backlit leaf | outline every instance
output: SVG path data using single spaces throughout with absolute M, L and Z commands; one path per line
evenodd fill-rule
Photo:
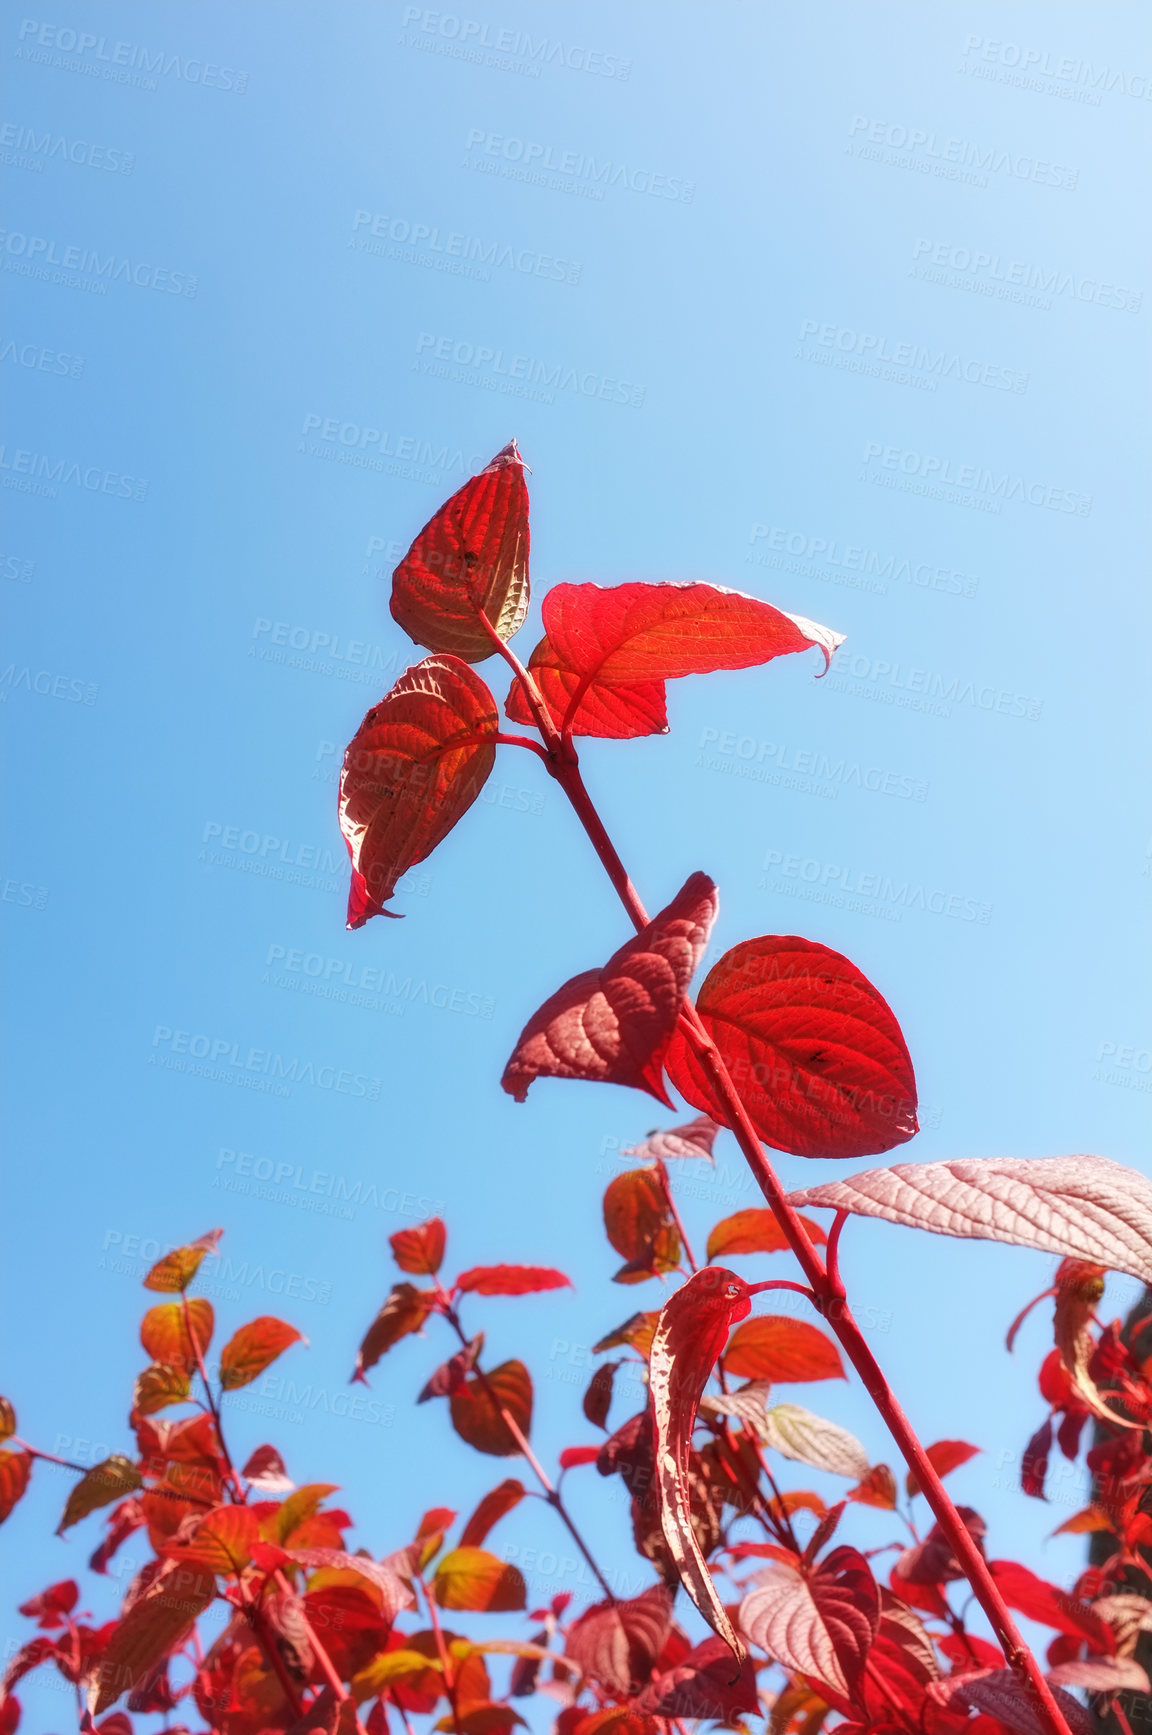
M 296 1342 L 304 1341 L 299 1330 L 274 1316 L 261 1316 L 239 1329 L 222 1349 L 220 1363 L 220 1381 L 223 1391 L 239 1389 L 258 1377 L 282 1352 Z
M 681 1255 L 681 1241 L 661 1179 L 655 1170 L 645 1168 L 627 1171 L 613 1179 L 605 1190 L 603 1201 L 603 1216 L 606 1233 L 611 1245 L 638 1274 L 659 1273 L 677 1269 Z
M 262 1492 L 271 1494 L 290 1493 L 295 1486 L 287 1475 L 283 1460 L 276 1447 L 266 1444 L 255 1449 L 246 1462 L 241 1473 L 248 1482 Z
M 845 1429 L 795 1404 L 780 1404 L 766 1410 L 763 1439 L 783 1456 L 861 1482 L 869 1472 L 868 1457 L 858 1440 Z
M 770 1387 L 768 1380 L 753 1380 L 735 1392 L 722 1395 L 709 1395 L 702 1398 L 699 1407 L 701 1413 L 734 1418 L 759 1437 L 763 1431 L 766 1402 Z
M 1005 1668 L 965 1679 L 961 1677 L 949 1694 L 953 1703 L 958 1701 L 968 1705 L 1019 1735 L 1049 1735 L 1051 1725 L 1038 1705 L 1034 1691 L 1020 1677 L 1014 1669 Z M 1095 1735 L 1098 1725 L 1086 1708 L 1063 1687 L 1054 1684 L 1052 1691 L 1072 1735 Z M 949 1681 L 939 1683 L 939 1691 L 948 1693 Z
M 290 1547 L 288 1551 L 294 1561 L 323 1573 L 351 1573 L 361 1579 L 371 1590 L 371 1599 L 386 1622 L 391 1623 L 401 1611 L 415 1607 L 415 1597 L 398 1573 L 385 1564 L 361 1554 L 351 1554 L 343 1550 L 323 1547 Z
M 484 1496 L 463 1529 L 460 1539 L 460 1548 L 478 1548 L 485 1540 L 490 1531 L 499 1520 L 518 1505 L 525 1495 L 525 1489 L 518 1479 L 508 1478 Z
M 703 953 L 716 914 L 717 890 L 706 874 L 693 874 L 673 901 L 610 958 L 602 969 L 587 971 L 569 981 L 539 1009 L 523 1030 L 503 1075 L 502 1088 L 522 1102 L 534 1078 L 541 1076 L 581 1079 L 635 1086 L 671 1107 L 662 1079 L 662 1065 L 691 977 Z
M 460 1437 L 477 1450 L 493 1456 L 516 1456 L 522 1449 L 499 1412 L 506 1409 L 526 1438 L 530 1433 L 533 1394 L 531 1378 L 526 1367 L 518 1360 L 509 1360 L 481 1377 L 472 1377 L 449 1398 L 452 1425 Z
M 937 1475 L 943 1477 L 962 1465 L 980 1452 L 980 1448 L 961 1441 L 945 1440 L 933 1443 L 926 1448 L 926 1455 Z M 913 1472 L 909 1471 L 906 1477 L 906 1491 L 910 1497 L 920 1493 L 919 1485 Z
M 895 1510 L 897 1502 L 897 1486 L 892 1472 L 888 1465 L 881 1463 L 871 1468 L 866 1476 L 847 1495 L 848 1500 L 887 1510 Z
M 207 1253 L 214 1252 L 223 1233 L 223 1229 L 215 1229 L 191 1243 L 168 1252 L 153 1265 L 143 1280 L 144 1287 L 158 1292 L 182 1292 L 187 1288 Z
M 1056 1686 L 1082 1688 L 1092 1692 L 1113 1692 L 1124 1690 L 1148 1694 L 1152 1689 L 1147 1672 L 1134 1658 L 1108 1657 L 1093 1657 L 1085 1660 L 1066 1662 L 1055 1667 L 1048 1674 L 1048 1681 Z
M 31 1454 L 25 1451 L 2 1450 L 0 1454 L 0 1524 L 6 1519 L 22 1496 L 28 1484 L 33 1460 Z
M 6 1397 L 0 1396 L 0 1441 L 8 1439 L 17 1431 L 17 1417 L 14 1407 Z
M 439 1606 L 450 1609 L 500 1612 L 524 1609 L 526 1605 L 525 1583 L 518 1569 L 479 1547 L 461 1546 L 451 1552 L 440 1562 L 432 1583 L 432 1592 Z
M 154 1363 L 137 1375 L 133 1396 L 133 1411 L 142 1416 L 151 1415 L 166 1407 L 189 1400 L 191 1389 L 191 1375 L 188 1367 Z
M 807 1157 L 856 1157 L 886 1150 L 909 1139 L 917 1131 L 915 1077 L 903 1036 L 887 1003 L 850 960 L 824 946 L 791 936 L 765 936 L 738 944 L 717 962 L 703 983 L 695 1004 L 761 1137 L 773 1147 Z M 710 1080 L 683 1033 L 676 1032 L 664 1061 L 670 1078 L 689 1102 L 720 1119 L 723 1112 Z
M 481 609 L 502 640 L 510 639 L 522 623 L 529 605 L 529 513 L 523 461 L 513 440 L 477 475 L 471 478 L 442 506 L 421 532 L 394 573 L 390 613 L 415 643 L 440 652 L 449 652 L 471 664 L 493 655 L 494 643 L 478 621 Z
M 368 712 L 346 752 L 340 781 L 339 816 L 352 867 L 346 925 L 353 929 L 382 913 L 402 874 L 433 851 L 477 798 L 494 764 L 498 720 L 494 699 L 481 679 L 454 656 L 432 656 L 406 671 L 381 702 Z
M 529 665 L 555 721 L 577 734 L 622 738 L 666 731 L 663 684 L 669 678 L 759 665 L 779 655 L 819 647 L 827 664 L 842 637 L 799 617 L 790 616 L 747 594 L 706 583 L 628 583 L 608 588 L 592 584 L 557 584 L 545 596 L 542 615 L 546 636 L 533 652 Z M 507 703 L 508 715 L 522 722 L 531 720 L 517 682 Z
M 446 1244 L 446 1226 L 440 1217 L 434 1217 L 416 1226 L 399 1230 L 388 1238 L 395 1261 L 401 1270 L 416 1275 L 436 1275 L 443 1260 Z
M 826 1684 L 848 1697 L 862 1673 L 880 1621 L 880 1594 L 865 1558 L 851 1547 L 838 1547 L 806 1574 L 799 1566 L 777 1561 L 763 1570 L 756 1588 L 745 1597 L 740 1608 L 740 1626 L 747 1637 L 788 1669 Z
M 731 1658 L 723 1641 L 713 1637 L 705 1640 L 686 1655 L 681 1663 L 656 1675 L 642 1697 L 641 1704 L 655 1715 L 665 1718 L 694 1719 L 718 1719 L 732 1727 L 741 1712 L 760 1712 L 754 1667 L 747 1656 L 733 1681 Z
M 185 1567 L 193 1567 L 221 1575 L 238 1574 L 250 1563 L 253 1547 L 259 1541 L 260 1519 L 251 1506 L 232 1504 L 220 1506 L 200 1519 L 192 1520 L 166 1547 L 164 1553 Z
M 596 1462 L 600 1454 L 600 1448 L 597 1444 L 589 1446 L 564 1448 L 559 1455 L 559 1462 L 561 1469 L 568 1469 Z
M 699 1611 L 730 1648 L 739 1663 L 746 1655 L 716 1590 L 693 1528 L 689 1473 L 692 1429 L 700 1399 L 733 1323 L 746 1317 L 751 1306 L 747 1284 L 721 1267 L 705 1267 L 669 1299 L 661 1313 L 650 1352 L 650 1385 L 655 1427 L 655 1467 L 662 1533 L 682 1583 Z
M 651 1310 L 633 1314 L 622 1324 L 592 1346 L 592 1353 L 599 1354 L 615 1347 L 628 1346 L 634 1348 L 643 1356 L 647 1357 L 659 1317 L 659 1310 Z
M 79 1587 L 75 1580 L 68 1579 L 56 1583 L 19 1605 L 18 1612 L 26 1617 L 36 1619 L 39 1626 L 48 1631 L 64 1626 L 66 1617 L 71 1613 L 79 1599 Z
M 211 1341 L 214 1325 L 214 1313 L 211 1302 L 201 1296 L 156 1305 L 146 1313 L 140 1327 L 140 1341 L 153 1362 L 194 1371 L 197 1364 L 197 1347 L 203 1357 Z
M 122 1455 L 112 1455 L 89 1470 L 70 1490 L 57 1534 L 62 1533 L 93 1511 L 108 1505 L 131 1493 L 142 1486 L 142 1476 L 136 1465 Z
M 691 1121 L 663 1131 L 655 1130 L 638 1146 L 625 1148 L 621 1154 L 649 1161 L 688 1158 L 703 1158 L 712 1162 L 714 1141 L 722 1128 L 707 1115 L 700 1115 Z
M 525 1720 L 511 1706 L 499 1701 L 485 1701 L 468 1705 L 461 1709 L 457 1718 L 450 1715 L 438 1721 L 433 1727 L 442 1735 L 500 1735 L 514 1727 L 526 1727 Z
M 792 1204 L 829 1207 L 954 1236 L 1008 1242 L 1097 1263 L 1110 1270 L 1127 1272 L 1152 1285 L 1152 1183 L 1136 1171 L 1100 1156 L 1080 1156 L 1028 1159 L 971 1159 L 899 1166 L 866 1172 L 790 1195 Z
M 105 1649 L 91 1692 L 93 1713 L 98 1716 L 111 1706 L 119 1696 L 146 1678 L 156 1666 L 184 1637 L 217 1593 L 213 1575 L 175 1567 L 160 1576 L 118 1622 Z
M 596 1369 L 591 1378 L 582 1402 L 583 1411 L 586 1417 L 595 1426 L 605 1429 L 612 1399 L 614 1378 L 620 1362 L 609 1362 Z
M 630 1599 L 596 1603 L 583 1612 L 570 1626 L 565 1640 L 565 1653 L 584 1673 L 614 1694 L 629 1695 L 637 1693 L 650 1679 L 654 1665 L 662 1653 L 672 1625 L 672 1594 L 660 1583 Z
M 709 1261 L 719 1257 L 785 1250 L 790 1245 L 770 1209 L 751 1207 L 738 1212 L 716 1224 L 709 1235 L 706 1250 Z M 810 1241 L 817 1245 L 826 1243 L 827 1237 L 822 1227 L 813 1221 L 801 1218 Z
M 474 1267 L 457 1277 L 454 1287 L 459 1291 L 490 1295 L 519 1295 L 557 1289 L 561 1287 L 571 1287 L 571 1280 L 555 1268 L 513 1265 Z
M 806 1321 L 783 1316 L 763 1316 L 749 1319 L 735 1329 L 725 1354 L 725 1367 L 735 1376 L 750 1379 L 765 1379 L 773 1383 L 814 1381 L 846 1377 L 838 1350 L 833 1342 L 821 1331 Z
M 359 1378 L 403 1337 L 421 1330 L 431 1309 L 433 1297 L 430 1293 L 417 1290 L 411 1283 L 401 1283 L 393 1286 L 386 1301 L 365 1335 L 358 1352 L 355 1377 Z

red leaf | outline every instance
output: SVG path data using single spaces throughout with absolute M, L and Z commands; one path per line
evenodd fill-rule
M 519 1295 L 572 1286 L 569 1278 L 555 1268 L 511 1265 L 473 1267 L 456 1278 L 455 1287 L 458 1291 L 486 1295 Z
M 165 1546 L 165 1554 L 185 1567 L 199 1567 L 220 1575 L 239 1574 L 251 1559 L 253 1546 L 259 1541 L 259 1519 L 252 1507 L 238 1504 L 221 1506 L 200 1519 L 189 1519 L 174 1539 Z
M 211 1341 L 214 1325 L 214 1311 L 210 1301 L 200 1296 L 176 1302 L 157 1304 L 145 1314 L 140 1327 L 140 1341 L 153 1362 L 192 1371 L 197 1367 L 197 1348 L 201 1356 L 205 1354 Z
M 98 1670 L 96 1701 L 92 1708 L 97 1716 L 110 1707 L 121 1694 L 147 1677 L 182 1639 L 215 1596 L 215 1582 L 210 1573 L 193 1573 L 184 1567 L 173 1566 L 153 1583 L 116 1624 Z
M 30 1671 L 56 1655 L 56 1642 L 46 1637 L 34 1637 L 16 1651 L 10 1658 L 0 1679 L 0 1695 L 8 1695 L 11 1689 Z
M 153 1265 L 143 1280 L 144 1287 L 158 1292 L 183 1292 L 193 1278 L 206 1254 L 215 1252 L 223 1230 L 216 1229 L 200 1237 L 193 1242 L 169 1252 Z
M 862 1672 L 880 1622 L 880 1593 L 864 1557 L 851 1547 L 838 1547 L 807 1576 L 796 1566 L 777 1562 L 760 1573 L 758 1586 L 745 1597 L 740 1609 L 740 1626 L 749 1639 L 790 1669 L 827 1684 L 839 1693 L 849 1697 Z
M 926 1447 L 926 1455 L 937 1475 L 942 1478 L 980 1453 L 982 1449 L 966 1442 L 954 1440 L 943 1440 Z M 920 1492 L 919 1485 L 913 1473 L 909 1471 L 906 1478 L 906 1490 L 910 1497 Z
M 622 1362 L 616 1361 L 603 1364 L 594 1371 L 582 1401 L 583 1414 L 594 1425 L 605 1430 L 612 1399 L 615 1374 Z
M 639 1146 L 624 1149 L 621 1155 L 637 1157 L 646 1161 L 686 1158 L 704 1158 L 711 1162 L 714 1142 L 722 1127 L 707 1115 L 700 1115 L 692 1121 L 664 1131 L 653 1130 Z
M 290 1493 L 295 1486 L 287 1475 L 282 1457 L 275 1447 L 266 1444 L 255 1449 L 246 1462 L 241 1473 L 251 1485 L 266 1493 Z
M 25 1451 L 5 1451 L 0 1451 L 0 1524 L 7 1518 L 24 1493 L 28 1485 L 33 1461 L 31 1454 Z
M 612 1246 L 628 1263 L 626 1269 L 642 1274 L 658 1274 L 676 1269 L 681 1258 L 681 1241 L 663 1186 L 655 1170 L 638 1168 L 617 1176 L 607 1186 L 603 1200 L 603 1215 L 606 1233 Z
M 559 1455 L 559 1462 L 561 1469 L 568 1469 L 596 1462 L 600 1454 L 601 1447 L 595 1445 L 590 1446 L 572 1447 L 563 1449 Z
M 420 1291 L 407 1282 L 393 1286 L 387 1299 L 366 1334 L 358 1351 L 355 1377 L 361 1378 L 400 1338 L 421 1330 L 429 1314 L 433 1298 L 432 1293 Z
M 759 1712 L 755 1672 L 751 1659 L 746 1657 L 733 1682 L 731 1658 L 727 1648 L 720 1638 L 709 1638 L 693 1649 L 679 1665 L 656 1676 L 642 1696 L 641 1707 L 663 1718 L 717 1719 L 731 1725 L 740 1712 Z
M 1001 1594 L 1010 1607 L 1039 1623 L 1078 1639 L 1088 1638 L 1094 1652 L 1106 1655 L 1115 1652 L 1115 1639 L 1110 1627 L 1086 1603 L 1038 1577 L 1025 1567 L 1013 1561 L 993 1561 L 988 1564 Z
M 450 1413 L 454 1429 L 473 1449 L 495 1456 L 517 1455 L 522 1449 L 500 1412 L 505 1409 L 526 1437 L 530 1433 L 533 1399 L 532 1383 L 527 1368 L 518 1360 L 509 1360 L 481 1377 L 471 1378 L 450 1396 Z
M 508 641 L 522 623 L 529 605 L 528 557 L 529 543 L 528 497 L 522 460 L 513 439 L 479 474 L 471 478 L 442 506 L 421 532 L 394 573 L 390 613 L 416 643 L 435 651 L 451 653 L 471 664 L 492 656 L 495 646 L 478 619 L 482 609 L 501 639 Z
M 842 637 L 799 617 L 790 616 L 747 594 L 706 583 L 660 584 L 633 582 L 607 588 L 592 584 L 554 586 L 543 602 L 544 637 L 528 663 L 557 724 L 579 734 L 621 738 L 666 731 L 663 681 L 692 674 L 750 667 L 817 644 L 828 661 Z M 524 722 L 531 720 L 517 681 L 506 707 L 510 716 Z
M 673 901 L 646 928 L 617 951 L 602 969 L 587 971 L 569 981 L 541 1007 L 525 1027 L 502 1077 L 503 1089 L 522 1102 L 532 1081 L 540 1075 L 633 1085 L 671 1106 L 662 1079 L 662 1065 L 691 977 L 703 953 L 717 909 L 716 887 L 704 873 L 693 874 Z
M 601 1602 L 590 1606 L 568 1629 L 564 1653 L 585 1673 L 615 1694 L 633 1695 L 650 1680 L 654 1664 L 662 1651 L 671 1626 L 673 1596 L 659 1583 L 632 1599 L 615 1603 Z
M 260 1316 L 237 1331 L 221 1351 L 220 1380 L 222 1389 L 227 1391 L 241 1388 L 255 1379 L 286 1349 L 295 1343 L 305 1341 L 297 1329 L 274 1316 Z
M 401 874 L 431 853 L 477 798 L 494 764 L 498 718 L 494 701 L 483 681 L 455 656 L 433 656 L 407 670 L 381 702 L 368 712 L 346 752 L 340 783 L 339 817 L 353 867 L 346 925 L 357 929 L 374 915 L 382 914 Z
M 792 1204 L 826 1206 L 958 1237 L 991 1240 L 1032 1247 L 1099 1264 L 1107 1269 L 1126 1272 L 1152 1285 L 1152 1184 L 1143 1175 L 1107 1158 L 1084 1156 L 1024 1159 L 975 1159 L 904 1165 L 858 1173 L 846 1179 L 790 1194 Z
M 53 1584 L 18 1607 L 18 1612 L 26 1617 L 35 1618 L 42 1629 L 51 1630 L 65 1625 L 65 1618 L 73 1609 L 79 1599 L 79 1587 L 76 1581 L 69 1579 Z
M 725 1355 L 725 1366 L 730 1373 L 746 1379 L 764 1379 L 774 1382 L 803 1382 L 845 1377 L 839 1353 L 834 1343 L 809 1322 L 784 1316 L 763 1316 L 748 1320 L 734 1332 Z
M 709 1235 L 706 1250 L 709 1261 L 719 1257 L 785 1250 L 789 1245 L 782 1229 L 769 1209 L 752 1207 L 740 1211 L 716 1224 Z M 801 1218 L 808 1238 L 815 1245 L 825 1244 L 828 1238 L 822 1227 L 813 1221 Z
M 446 1226 L 439 1217 L 434 1217 L 419 1225 L 399 1230 L 388 1238 L 395 1261 L 401 1270 L 415 1275 L 436 1275 L 443 1260 L 446 1244 Z
M 485 1540 L 493 1526 L 505 1515 L 516 1507 L 525 1496 L 525 1490 L 519 1479 L 509 1478 L 485 1495 L 467 1522 L 461 1534 L 459 1547 L 479 1547 Z
M 655 1424 L 655 1462 L 662 1531 L 680 1579 L 699 1611 L 730 1648 L 739 1663 L 746 1654 L 720 1600 L 693 1530 L 689 1478 L 691 1435 L 700 1398 L 733 1323 L 748 1316 L 751 1304 L 748 1287 L 738 1276 L 720 1267 L 705 1267 L 669 1299 L 661 1313 L 650 1352 L 650 1386 Z
M 436 1601 L 444 1608 L 485 1612 L 501 1612 L 521 1610 L 526 1607 L 524 1579 L 517 1568 L 480 1547 L 461 1545 L 445 1556 L 438 1566 L 431 1588 Z
M 788 936 L 766 936 L 740 944 L 724 955 L 708 974 L 697 999 L 697 1010 L 717 1046 L 760 1136 L 773 1147 L 811 1158 L 860 1156 L 886 1150 L 910 1138 L 917 1131 L 915 1078 L 900 1028 L 886 1002 L 850 960 L 814 942 Z M 689 1102 L 720 1119 L 723 1112 L 701 1063 L 679 1030 L 672 1040 L 665 1063 L 673 1082 Z

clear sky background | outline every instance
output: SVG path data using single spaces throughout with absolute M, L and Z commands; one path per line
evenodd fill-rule
M 375 1554 L 402 1544 L 427 1505 L 469 1506 L 511 1466 L 469 1452 L 438 1405 L 410 1406 L 446 1340 L 407 1341 L 374 1372 L 369 1410 L 347 1411 L 354 1348 L 394 1277 L 385 1237 L 436 1207 L 450 1225 L 449 1269 L 504 1259 L 561 1265 L 576 1292 L 471 1305 L 494 1357 L 522 1354 L 536 1374 L 535 1446 L 545 1462 L 593 1433 L 578 1411 L 592 1342 L 639 1305 L 657 1305 L 657 1287 L 613 1290 L 598 1203 L 619 1151 L 660 1118 L 635 1092 L 544 1081 L 517 1107 L 497 1083 L 522 1022 L 559 983 L 614 951 L 628 929 L 581 831 L 532 757 L 503 750 L 486 794 L 399 898 L 406 918 L 347 935 L 334 780 L 345 741 L 416 651 L 387 614 L 390 569 L 436 506 L 514 434 L 532 470 L 534 614 L 517 647 L 535 643 L 539 597 L 558 579 L 703 578 L 742 588 L 849 635 L 826 681 L 816 655 L 672 685 L 670 737 L 584 748 L 585 776 L 650 908 L 703 868 L 722 888 L 714 953 L 755 933 L 796 932 L 848 953 L 896 1009 L 918 1069 L 924 1130 L 901 1158 L 1098 1152 L 1145 1169 L 1152 1035 L 1148 1014 L 1147 401 L 1149 26 L 1138 5 L 549 5 L 233 4 L 5 9 L 4 609 L 8 816 L 0 913 L 7 954 L 6 1374 L 27 1438 L 85 1462 L 124 1447 L 144 1271 L 157 1250 L 222 1224 L 228 1261 L 204 1270 L 223 1333 L 259 1312 L 282 1312 L 310 1338 L 235 1403 L 235 1450 L 276 1440 L 295 1479 L 337 1481 Z M 990 1521 L 992 1549 L 1070 1583 L 1083 1545 L 1043 1539 L 1084 1500 L 1067 1481 L 1047 1508 L 1015 1490 L 1017 1455 L 1043 1414 L 1033 1375 L 1049 1339 L 1039 1314 L 1009 1359 L 1003 1329 L 1052 1269 L 1045 1257 L 859 1222 L 846 1234 L 845 1269 L 876 1349 L 925 1439 L 967 1437 L 985 1449 L 952 1483 Z M 85 1562 L 99 1522 L 50 1540 L 70 1479 L 44 1466 L 6 1530 L 5 1647 L 27 1636 L 13 1603 Z M 542 1597 L 577 1586 L 551 1516 L 530 1504 L 495 1533 Z M 597 1550 L 634 1586 L 639 1570 L 609 1486 L 583 1470 L 568 1485 Z M 693 1234 L 756 1198 L 725 1135 L 715 1176 L 686 1175 L 682 1206 Z M 784 1391 L 857 1431 L 875 1461 L 893 1453 L 856 1387 Z M 242 1087 L 249 1049 L 298 1063 L 283 1096 Z M 70 1726 L 70 1705 L 33 1678 L 23 1689 L 31 1731 Z M 378 971 L 367 1006 L 307 989 Z M 85 1579 L 85 1603 L 106 1619 L 127 1582 Z M 783 1157 L 792 1186 L 848 1171 Z M 890 1521 L 861 1513 L 853 1537 L 885 1541 Z M 198 1075 L 183 1048 L 215 1048 L 217 1076 Z

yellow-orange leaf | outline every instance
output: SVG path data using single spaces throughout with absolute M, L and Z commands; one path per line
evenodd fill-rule
M 157 1292 L 183 1292 L 197 1272 L 204 1257 L 214 1251 L 224 1230 L 216 1229 L 188 1244 L 170 1251 L 152 1266 L 143 1281 L 144 1287 Z
M 461 1547 L 450 1552 L 440 1564 L 432 1582 L 432 1590 L 438 1604 L 443 1608 L 491 1612 L 503 1612 L 523 1609 L 526 1605 L 525 1583 L 519 1570 L 483 1548 Z
M 245 1386 L 262 1373 L 279 1354 L 296 1342 L 304 1341 L 299 1330 L 274 1316 L 261 1316 L 237 1331 L 222 1350 L 220 1365 L 220 1381 L 223 1390 L 233 1390 Z
M 141 1343 L 153 1362 L 193 1370 L 197 1364 L 196 1345 L 201 1356 L 205 1354 L 212 1337 L 214 1326 L 214 1312 L 211 1304 L 206 1298 L 196 1297 L 176 1302 L 159 1304 L 148 1311 L 141 1322 L 140 1333 Z

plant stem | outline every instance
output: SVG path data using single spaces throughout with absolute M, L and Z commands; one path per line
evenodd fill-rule
M 1055 1735 L 1070 1735 L 1067 1724 L 1034 1656 L 1024 1642 L 982 1554 L 969 1533 L 849 1310 L 843 1285 L 828 1272 L 764 1152 L 757 1133 L 719 1053 L 694 1006 L 685 999 L 679 1025 L 708 1076 L 716 1098 L 764 1196 L 814 1292 L 817 1307 L 841 1343 L 912 1472 L 1005 1651 L 1005 1655 Z M 574 756 L 552 764 L 552 774 L 565 791 L 634 926 L 641 932 L 650 919 L 585 787 Z

